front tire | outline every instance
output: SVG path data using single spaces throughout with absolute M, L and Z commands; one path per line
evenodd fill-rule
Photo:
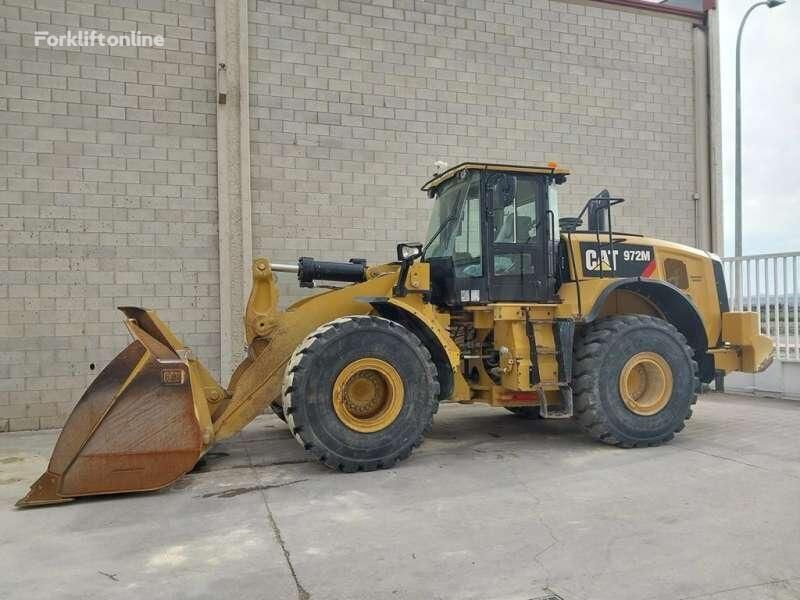
M 300 444 L 326 466 L 346 472 L 367 471 L 390 467 L 409 456 L 414 448 L 419 445 L 438 408 L 439 384 L 430 354 L 418 338 L 403 326 L 383 318 L 371 316 L 353 316 L 335 320 L 315 330 L 298 346 L 287 367 L 283 388 L 283 408 L 290 430 Z
M 697 365 L 693 358 L 693 351 L 676 328 L 664 320 L 644 315 L 610 316 L 587 325 L 576 338 L 574 354 L 574 402 L 576 419 L 594 439 L 620 447 L 655 446 L 672 439 L 691 416 L 698 386 Z

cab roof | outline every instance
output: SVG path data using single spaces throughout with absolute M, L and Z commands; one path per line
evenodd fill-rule
M 520 165 L 469 162 L 465 162 L 457 165 L 446 170 L 440 174 L 436 174 L 422 186 L 421 190 L 426 191 L 433 190 L 462 171 L 467 170 L 482 170 L 506 172 L 514 172 L 540 174 L 546 174 L 569 175 L 569 170 L 560 167 L 554 163 L 550 163 L 546 166 Z

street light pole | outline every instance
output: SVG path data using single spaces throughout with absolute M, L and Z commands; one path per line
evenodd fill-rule
M 756 8 L 763 5 L 772 8 L 784 4 L 786 0 L 767 0 L 752 5 L 746 12 L 742 18 L 738 32 L 736 46 L 735 102 L 735 228 L 734 232 L 735 242 L 734 257 L 742 257 L 742 195 L 741 182 L 742 178 L 741 155 L 741 44 L 743 30 L 748 17 Z M 735 294 L 734 298 L 735 306 L 742 307 L 742 264 L 740 260 L 735 260 Z

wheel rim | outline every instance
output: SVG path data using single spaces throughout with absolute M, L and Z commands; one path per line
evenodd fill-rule
M 355 431 L 365 433 L 378 431 L 387 427 L 398 417 L 404 402 L 404 387 L 399 374 L 393 366 L 382 360 L 374 358 L 364 358 L 352 362 L 341 371 L 335 382 L 332 397 L 334 410 L 341 423 Z
M 638 415 L 645 416 L 653 415 L 663 409 L 670 399 L 673 387 L 673 377 L 671 369 L 663 357 L 653 352 L 641 352 L 631 357 L 620 372 L 619 383 L 620 394 L 627 408 L 632 412 Z

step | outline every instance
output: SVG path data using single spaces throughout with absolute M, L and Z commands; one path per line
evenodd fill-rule
M 560 389 L 562 400 L 561 406 L 557 409 L 549 409 L 545 392 L 541 388 L 539 389 L 540 409 L 540 417 L 547 419 L 564 419 L 573 417 L 573 405 L 572 390 L 569 385 L 561 385 Z

